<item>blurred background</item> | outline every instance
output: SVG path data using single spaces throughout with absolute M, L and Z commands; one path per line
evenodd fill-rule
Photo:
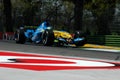
M 50 24 L 55 28 L 53 29 L 63 30 L 63 29 L 71 33 L 72 33 L 77 30 L 83 31 L 88 37 L 88 42 L 91 43 L 107 45 L 120 46 L 120 4 L 120 0 L 0 0 L 0 32 L 14 32 L 16 29 L 17 28 L 21 26 L 37 26 L 41 24 L 44 20 L 49 20 Z

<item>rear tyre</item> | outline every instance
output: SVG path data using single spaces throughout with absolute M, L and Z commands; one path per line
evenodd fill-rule
M 42 37 L 42 44 L 45 46 L 52 46 L 54 43 L 54 34 L 53 30 L 48 30 L 48 29 L 44 31 Z
M 18 30 L 20 31 L 15 33 L 15 37 L 16 43 L 24 44 L 26 40 L 25 33 L 24 35 L 24 30 Z

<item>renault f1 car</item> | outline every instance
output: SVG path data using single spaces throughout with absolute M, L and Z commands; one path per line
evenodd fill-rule
M 15 37 L 16 43 L 20 43 L 23 44 L 27 41 L 36 43 L 40 43 L 44 45 L 45 46 L 53 46 L 51 45 L 62 46 L 71 44 L 75 44 L 78 48 L 78 46 L 83 46 L 86 42 L 85 38 L 84 36 L 80 36 L 80 32 L 78 31 L 75 32 L 74 36 L 73 36 L 69 33 L 65 31 L 52 30 L 54 29 L 50 26 L 49 26 L 47 22 L 43 22 L 36 30 L 32 29 L 28 29 L 26 30 L 22 27 L 15 32 Z

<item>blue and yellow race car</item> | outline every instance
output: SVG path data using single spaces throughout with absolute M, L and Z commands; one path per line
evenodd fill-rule
M 39 43 L 43 44 L 45 46 L 53 46 L 51 45 L 62 46 L 69 45 L 73 44 L 77 46 L 77 47 L 79 46 L 83 46 L 86 42 L 86 40 L 84 36 L 81 36 L 81 33 L 78 31 L 76 31 L 74 35 L 72 35 L 69 33 L 65 31 L 53 30 L 54 29 L 50 26 L 49 25 L 46 20 L 45 22 L 44 22 L 34 30 L 35 29 L 26 29 L 26 30 L 22 27 L 19 28 L 15 33 L 15 37 L 16 43 L 20 43 L 23 44 L 27 41 L 29 42 L 33 42 L 38 44 Z

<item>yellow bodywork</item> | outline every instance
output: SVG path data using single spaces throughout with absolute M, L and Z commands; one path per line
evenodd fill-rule
M 62 37 L 60 38 L 72 39 L 72 35 L 70 33 L 63 31 L 54 30 L 54 32 L 53 30 L 55 38 L 59 38 Z

